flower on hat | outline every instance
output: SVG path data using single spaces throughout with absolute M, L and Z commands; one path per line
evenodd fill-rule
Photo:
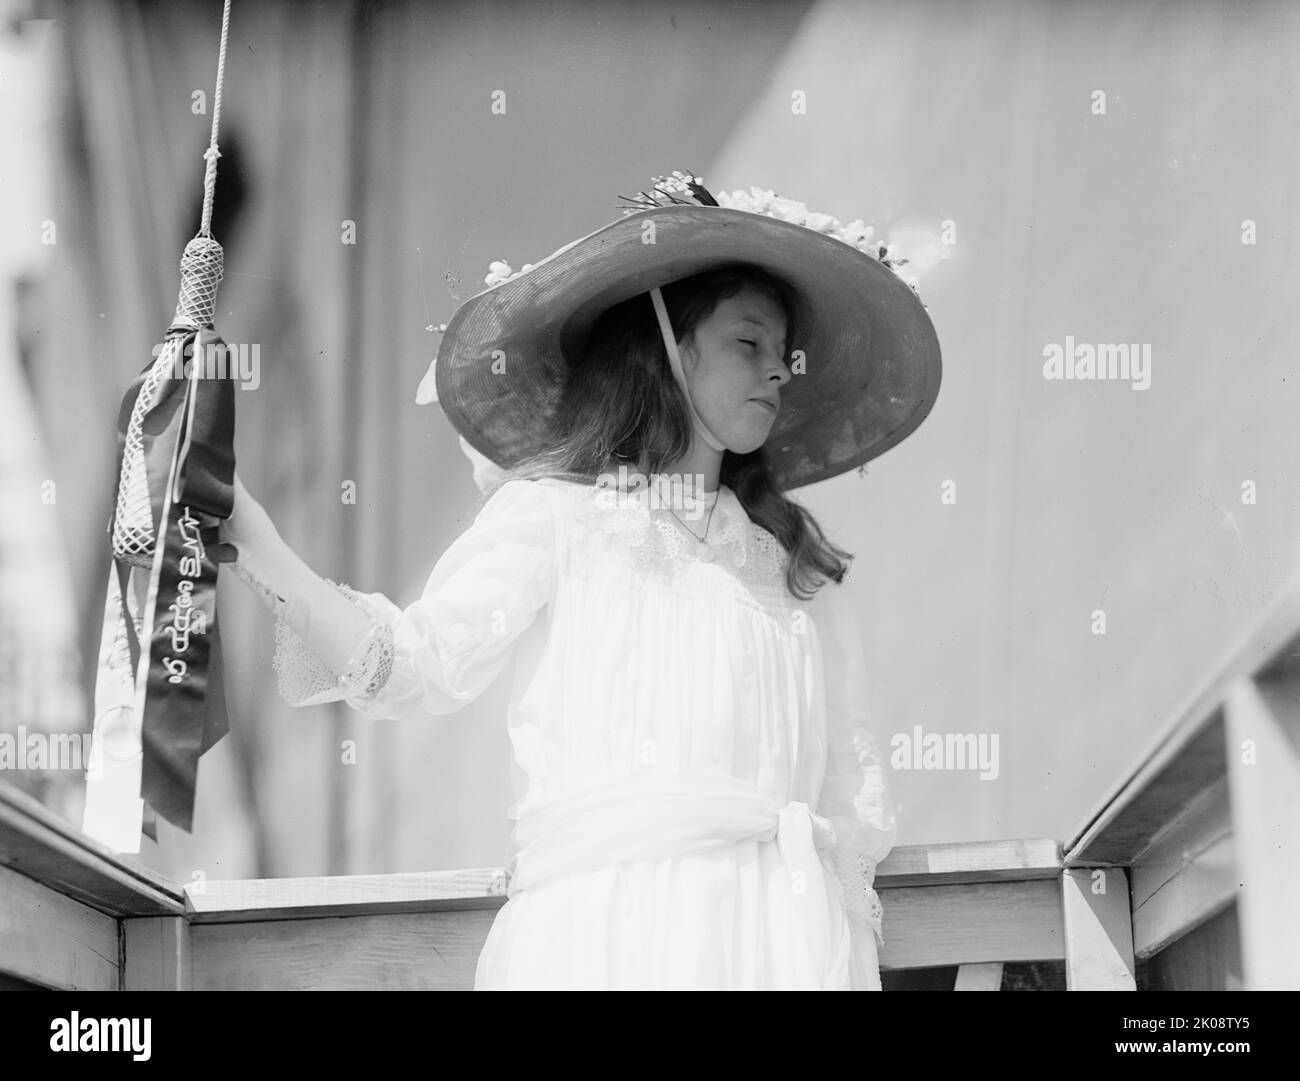
M 489 264 L 489 272 L 484 279 L 485 284 L 490 287 L 498 285 L 524 274 L 532 269 L 533 264 L 524 264 L 519 271 L 514 271 L 507 262 L 498 260 Z
M 846 224 L 829 214 L 810 211 L 804 203 L 758 187 L 714 194 L 704 187 L 702 178 L 692 173 L 676 170 L 669 174 L 654 177 L 651 191 L 639 191 L 633 197 L 624 196 L 623 215 L 663 206 L 686 205 L 712 206 L 758 214 L 789 222 L 836 239 L 873 258 L 892 271 L 916 292 L 919 282 L 918 272 L 924 272 L 952 253 L 932 234 L 919 230 L 892 232 L 886 244 L 877 239 L 875 227 L 858 218 Z M 484 280 L 490 288 L 528 273 L 534 264 L 526 264 L 516 272 L 505 261 L 493 261 Z
M 719 192 L 715 200 L 720 207 L 760 214 L 797 224 L 841 241 L 876 260 L 891 270 L 916 292 L 919 284 L 919 274 L 951 255 L 950 249 L 932 234 L 919 230 L 892 232 L 887 244 L 877 240 L 875 228 L 859 218 L 845 224 L 828 214 L 810 211 L 805 204 L 768 190 L 752 187 L 747 191 Z
M 858 218 L 846 225 L 831 215 L 809 211 L 806 204 L 777 194 L 769 190 L 752 188 L 748 191 L 720 192 L 717 197 L 718 206 L 760 214 L 794 223 L 835 238 L 874 258 L 892 266 L 895 260 L 887 258 L 885 249 L 874 241 L 875 229 Z

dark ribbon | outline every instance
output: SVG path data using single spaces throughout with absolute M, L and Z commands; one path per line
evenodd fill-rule
M 216 606 L 218 529 L 233 509 L 235 399 L 233 378 L 206 378 L 203 347 L 225 347 L 212 331 L 195 332 L 192 327 L 172 326 L 167 341 L 180 340 L 182 350 L 193 348 L 191 363 L 200 365 L 199 379 L 176 379 L 165 373 L 142 425 L 143 450 L 157 547 L 161 548 L 161 565 L 154 563 L 157 577 L 142 724 L 143 753 L 141 794 L 147 806 L 183 830 L 191 830 L 199 757 L 228 732 Z M 119 449 L 124 448 L 131 412 L 151 364 L 127 391 L 119 417 Z M 133 670 L 137 673 L 140 647 L 129 617 L 125 613 Z M 130 568 L 119 560 L 117 567 L 124 605 Z M 157 839 L 147 819 L 145 833 Z

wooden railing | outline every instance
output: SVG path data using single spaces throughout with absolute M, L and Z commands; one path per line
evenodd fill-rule
M 880 867 L 876 881 L 887 916 L 883 971 L 955 966 L 958 990 L 997 990 L 1006 962 L 1063 962 L 1069 989 L 1175 989 L 1300 989 L 1300 585 L 1292 587 L 1189 698 L 1172 721 L 1067 843 L 1036 839 L 900 847 Z M 369 876 L 217 882 L 183 887 L 101 847 L 21 793 L 0 785 L 0 972 L 9 983 L 83 989 L 470 988 L 479 951 L 506 890 L 504 871 L 488 869 Z

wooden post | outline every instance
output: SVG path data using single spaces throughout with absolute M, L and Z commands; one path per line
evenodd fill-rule
M 124 959 L 123 990 L 190 990 L 192 986 L 189 926 L 185 917 L 123 918 Z
M 0 973 L 57 990 L 117 990 L 119 981 L 117 921 L 111 916 L 87 906 L 9 868 L 0 865 Z
M 959 965 L 953 991 L 999 991 L 1001 986 L 1003 967 L 1002 963 L 980 963 Z
M 1127 875 L 1120 867 L 1074 868 L 1063 870 L 1061 881 L 1065 936 L 1067 990 L 1136 990 L 1135 982 L 1130 898 Z
M 1245 676 L 1234 683 L 1225 701 L 1225 727 L 1230 798 L 1239 882 L 1238 910 L 1244 983 L 1247 990 L 1300 990 L 1300 920 L 1296 916 L 1300 887 L 1300 678 L 1293 670 L 1257 681 Z

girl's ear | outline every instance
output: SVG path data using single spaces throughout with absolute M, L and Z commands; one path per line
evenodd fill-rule
M 693 334 L 678 343 L 679 354 L 684 372 L 693 372 L 700 362 L 700 357 Z

